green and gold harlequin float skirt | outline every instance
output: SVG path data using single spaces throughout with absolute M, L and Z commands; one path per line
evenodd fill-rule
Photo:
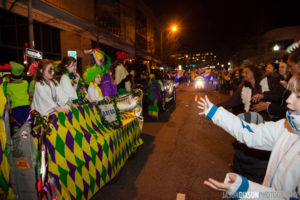
M 52 130 L 49 136 L 46 137 L 47 152 L 49 153 L 48 169 L 50 177 L 54 180 L 55 189 L 59 199 L 89 199 L 101 188 L 108 182 L 115 177 L 118 172 L 124 165 L 126 161 L 134 150 L 143 143 L 140 134 L 141 134 L 138 120 L 134 112 L 120 112 L 120 118 L 122 123 L 120 127 L 115 129 L 110 127 L 103 123 L 95 105 L 91 104 L 87 104 L 74 109 L 66 115 L 62 113 L 56 113 L 49 116 L 53 119 L 52 126 Z

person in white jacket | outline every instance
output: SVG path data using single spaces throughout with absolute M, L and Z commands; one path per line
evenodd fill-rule
M 54 71 L 54 66 L 51 60 L 44 59 L 40 61 L 37 70 L 36 69 L 35 82 L 36 82 L 33 97 L 32 105 L 32 109 L 37 111 L 43 116 L 51 113 L 56 111 L 59 112 L 69 112 L 69 109 L 65 108 L 67 106 L 73 107 L 74 105 L 69 101 L 67 97 L 64 93 L 61 87 L 57 82 L 57 81 L 53 79 Z
M 288 89 L 292 92 L 287 101 L 288 112 L 285 119 L 275 122 L 267 122 L 259 125 L 247 123 L 238 117 L 225 110 L 224 108 L 213 105 L 206 96 L 204 100 L 202 97 L 199 103 L 199 108 L 204 111 L 198 114 L 205 115 L 217 125 L 221 127 L 233 136 L 238 140 L 253 148 L 272 151 L 268 165 L 266 174 L 262 185 L 253 182 L 235 173 L 228 173 L 223 183 L 210 178 L 206 181 L 204 181 L 204 185 L 216 190 L 225 192 L 230 197 L 236 199 L 300 199 L 300 95 L 300 74 L 292 77 L 288 85 Z
M 66 57 L 64 57 L 62 61 L 58 66 L 59 70 L 63 73 L 60 80 L 60 84 L 63 90 L 68 98 L 71 102 L 78 99 L 76 89 L 77 91 L 78 84 L 80 77 L 81 76 L 77 73 L 76 72 L 77 64 L 76 59 L 70 56 Z M 70 76 L 72 75 L 75 77 L 73 82 L 72 84 Z

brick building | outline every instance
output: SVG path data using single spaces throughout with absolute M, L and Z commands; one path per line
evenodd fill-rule
M 43 52 L 44 58 L 48 58 L 58 60 L 67 55 L 68 50 L 77 51 L 78 64 L 79 71 L 83 71 L 84 67 L 89 63 L 89 57 L 83 54 L 82 49 L 98 47 L 103 50 L 114 59 L 116 51 L 126 51 L 131 59 L 144 60 L 150 60 L 158 62 L 160 41 L 159 34 L 160 27 L 150 8 L 146 6 L 142 0 L 32 0 L 32 14 L 34 29 L 34 37 L 35 49 Z M 0 39 L 0 65 L 5 64 L 10 60 L 14 60 L 20 62 L 24 62 L 24 45 L 28 40 L 28 1 L 24 0 L 0 0 L 0 14 L 1 18 L 0 23 L 1 30 Z

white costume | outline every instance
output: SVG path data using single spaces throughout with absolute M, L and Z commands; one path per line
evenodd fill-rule
M 124 65 L 120 63 L 121 64 L 118 64 L 116 68 L 115 77 L 116 85 L 120 84 L 122 80 L 123 80 L 128 76 L 128 72 L 124 66 Z M 125 82 L 125 88 L 127 92 L 130 92 L 131 90 L 131 85 L 130 80 L 129 80 Z
M 73 99 L 74 100 L 78 99 L 76 90 L 75 89 L 72 85 L 71 82 L 70 78 L 67 75 L 63 74 L 60 80 L 61 89 L 62 88 L 65 94 L 68 98 L 69 101 L 70 99 L 71 103 Z
M 32 109 L 33 109 L 39 112 L 42 116 L 55 112 L 55 107 L 58 106 L 62 107 L 66 107 L 68 100 L 67 96 L 64 93 L 64 92 L 59 84 L 56 87 L 55 85 L 51 80 L 50 82 L 50 86 L 45 83 L 43 85 L 39 82 L 36 82 L 35 86 L 34 95 L 33 93 Z
M 211 105 L 205 114 L 210 119 L 217 125 L 221 127 L 233 136 L 238 140 L 244 143 L 248 146 L 257 149 L 272 151 L 264 180 L 262 185 L 253 182 L 244 177 L 238 175 L 236 180 L 227 192 L 230 197 L 239 199 L 299 199 L 300 195 L 299 191 L 300 187 L 300 134 L 292 131 L 290 124 L 294 127 L 300 128 L 300 124 L 298 121 L 295 125 L 295 118 L 299 118 L 299 115 L 295 117 L 294 116 L 275 122 L 267 122 L 263 124 L 249 124 L 224 109 L 224 108 Z M 228 182 L 228 173 L 224 182 Z
M 100 95 L 98 91 L 100 89 L 100 91 L 102 90 L 99 88 L 98 89 L 92 84 L 90 84 L 88 88 L 88 95 L 92 101 L 100 101 L 104 99 L 102 95 L 102 92 Z

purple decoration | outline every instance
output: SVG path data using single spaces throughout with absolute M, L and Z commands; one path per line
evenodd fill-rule
M 92 112 L 94 115 L 95 113 L 94 114 L 93 104 L 89 103 L 88 106 Z
M 55 152 L 55 148 L 54 147 L 48 139 L 46 139 L 46 143 L 49 153 L 51 157 L 52 162 L 56 163 Z
M 94 130 L 99 133 L 103 136 L 103 134 L 98 127 L 99 126 L 96 126 L 91 120 L 92 125 Z
M 97 155 L 102 162 L 103 156 L 103 151 L 102 147 L 98 142 L 98 150 Z
M 120 139 L 118 131 L 117 134 L 116 132 L 117 138 L 118 146 L 120 146 Z
M 96 168 L 96 183 L 98 187 L 99 189 L 100 187 L 100 185 L 101 177 L 99 172 Z
M 109 129 L 109 128 L 106 124 L 102 122 L 102 119 L 101 121 L 103 126 L 107 129 Z
M 118 164 L 118 155 L 116 155 L 115 158 L 115 168 L 117 168 Z
M 129 123 L 126 128 L 127 136 L 128 138 L 130 134 L 129 129 Z
M 71 125 L 72 124 L 73 126 L 72 119 L 73 117 L 72 112 L 69 112 L 65 114 L 67 117 Z
M 111 98 L 112 97 L 116 95 L 117 93 L 117 88 L 115 84 L 114 84 L 112 79 L 109 73 L 108 73 L 104 75 L 101 80 L 100 87 L 100 88 L 102 92 L 103 96 L 107 96 Z
M 89 186 L 85 181 L 83 178 L 84 191 L 83 192 L 86 199 L 88 199 L 88 196 Z
M 127 155 L 129 155 L 129 148 L 127 143 L 126 146 Z
M 70 131 L 68 131 L 66 137 L 66 144 L 73 153 L 74 151 L 74 139 L 71 134 Z
M 122 153 L 122 159 L 124 162 L 125 156 L 125 152 L 123 148 Z
M 84 107 L 78 106 L 78 109 L 84 118 L 85 118 L 85 112 L 83 108 Z
M 53 118 L 53 123 L 52 123 L 56 130 L 58 130 L 58 124 L 57 126 L 58 118 L 57 116 L 53 114 L 53 115 L 50 116 Z
M 80 125 L 81 128 L 84 134 L 84 136 L 88 143 L 90 143 L 91 135 L 91 134 Z
M 110 162 L 108 160 L 108 174 L 111 179 L 112 171 L 112 167 Z
M 67 164 L 69 169 L 69 174 L 74 181 L 75 181 L 75 172 L 77 168 L 76 166 L 72 164 L 68 161 L 67 160 Z
M 88 154 L 83 151 L 84 158 L 87 163 L 91 160 L 91 158 Z
M 112 138 L 111 140 L 111 138 L 110 136 L 110 144 L 109 144 L 112 154 L 114 149 Z
M 76 200 L 76 198 L 71 194 L 70 193 L 71 199 L 72 200 Z
M 89 161 L 85 163 L 85 167 L 86 167 L 88 171 L 89 169 Z

